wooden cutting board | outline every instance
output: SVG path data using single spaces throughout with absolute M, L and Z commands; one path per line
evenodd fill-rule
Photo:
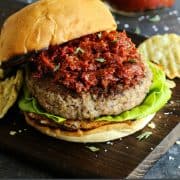
M 156 125 L 156 129 L 151 129 L 147 127 L 143 130 L 131 136 L 125 138 L 121 140 L 117 140 L 109 143 L 104 143 L 92 144 L 101 149 L 96 154 L 85 147 L 90 145 L 88 144 L 83 144 L 71 143 L 58 140 L 43 135 L 26 125 L 26 124 L 22 115 L 15 106 L 11 110 L 7 115 L 0 123 L 0 149 L 5 152 L 17 155 L 17 157 L 27 161 L 27 163 L 33 163 L 35 167 L 42 166 L 44 167 L 58 177 L 76 177 L 93 178 L 91 177 L 100 178 L 137 178 L 142 177 L 145 173 L 161 155 L 165 153 L 169 148 L 180 136 L 180 118 L 180 80 L 176 80 L 177 85 L 173 92 L 173 96 L 171 100 L 156 116 L 153 121 Z M 0 24 L 2 25 L 3 20 L 11 13 L 24 6 L 22 3 L 14 3 L 9 0 L 0 2 Z M 149 139 L 140 142 L 135 138 L 144 131 L 152 131 L 153 135 Z M 129 34 L 137 45 L 145 39 L 141 36 L 140 36 Z M 9 133 L 13 131 L 18 132 L 13 136 Z

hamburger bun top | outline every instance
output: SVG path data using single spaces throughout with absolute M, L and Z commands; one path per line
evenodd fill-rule
M 58 45 L 83 36 L 94 33 L 102 31 L 108 31 L 115 30 L 117 27 L 112 15 L 106 6 L 99 0 L 41 0 L 24 8 L 11 16 L 6 20 L 2 28 L 0 36 L 0 61 L 7 61 L 11 58 L 17 55 L 25 54 L 31 51 L 36 50 L 40 50 L 48 47 L 51 45 Z

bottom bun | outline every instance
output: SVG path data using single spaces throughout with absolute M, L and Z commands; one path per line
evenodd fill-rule
M 72 142 L 85 143 L 89 143 L 104 142 L 113 140 L 121 138 L 132 134 L 142 129 L 152 120 L 155 115 L 155 114 L 150 115 L 144 118 L 138 119 L 134 121 L 128 121 L 117 123 L 110 124 L 99 127 L 95 129 L 83 131 L 84 130 L 79 130 L 75 132 L 66 131 L 62 130 L 59 128 L 53 128 L 44 126 L 38 123 L 36 123 L 36 120 L 29 117 L 28 113 L 24 113 L 25 115 L 26 122 L 30 125 L 44 134 L 59 139 Z

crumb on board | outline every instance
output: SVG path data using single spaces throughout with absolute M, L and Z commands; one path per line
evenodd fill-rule
M 18 132 L 19 134 L 23 132 L 23 131 L 27 131 L 27 129 L 25 127 L 24 129 L 20 129 L 15 131 L 16 130 L 11 130 L 9 131 L 9 135 L 13 136 L 17 134 Z
M 155 123 L 153 122 L 152 122 L 148 124 L 148 127 L 152 129 L 155 129 L 156 127 Z
M 173 112 L 165 112 L 164 115 L 169 115 L 173 114 Z
M 174 100 L 173 102 L 171 99 L 170 104 L 174 104 Z
M 106 143 L 106 144 L 111 145 L 115 144 L 114 143 L 110 141 L 109 141 L 107 142 Z
M 17 132 L 16 131 L 12 131 L 12 129 L 9 133 L 9 135 L 13 136 L 17 134 Z

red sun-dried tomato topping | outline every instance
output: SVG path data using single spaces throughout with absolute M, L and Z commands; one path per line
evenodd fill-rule
M 35 78 L 42 78 L 48 76 L 52 77 L 53 81 L 79 93 L 83 91 L 87 92 L 93 89 L 99 89 L 103 90 L 114 89 L 117 84 L 122 84 L 124 88 L 130 87 L 136 84 L 140 79 L 144 77 L 144 66 L 137 51 L 135 46 L 132 42 L 130 38 L 128 38 L 125 32 L 110 31 L 112 32 L 102 32 L 89 35 L 73 40 L 61 45 L 51 46 L 46 50 L 41 51 L 37 53 L 34 53 L 30 59 L 32 66 L 32 73 Z

